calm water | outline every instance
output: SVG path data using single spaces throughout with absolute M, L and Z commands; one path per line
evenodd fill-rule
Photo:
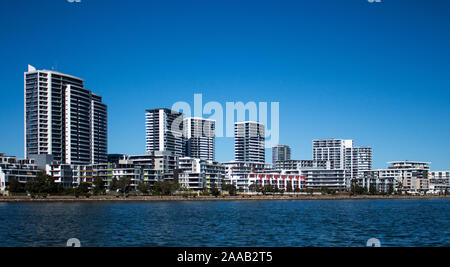
M 100 203 L 0 203 L 0 246 L 64 246 L 69 238 L 78 238 L 84 246 L 364 246 L 368 238 L 378 238 L 383 246 L 450 246 L 450 199 L 435 199 L 433 200 L 399 200 L 315 201 L 246 201 L 224 202 L 146 202 L 126 203 L 122 202 Z

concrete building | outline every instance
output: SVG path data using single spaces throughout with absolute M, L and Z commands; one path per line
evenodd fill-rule
M 398 189 L 411 193 L 426 193 L 429 189 L 429 173 L 430 171 L 429 162 L 398 161 L 388 163 L 392 165 L 387 168 L 391 170 L 396 170 L 399 172 L 400 176 L 397 182 L 398 186 L 397 185 Z
M 391 185 L 395 191 L 405 192 L 413 194 L 421 193 L 425 193 L 429 191 L 430 177 L 430 170 L 429 163 L 425 162 L 401 161 L 397 161 L 393 162 L 389 162 L 390 166 L 386 169 L 363 171 L 363 175 L 358 178 L 358 183 L 369 191 L 370 185 L 374 185 L 378 191 L 384 192 L 388 192 Z
M 331 169 L 330 162 L 331 161 L 321 160 L 288 160 L 284 161 L 276 161 L 273 167 L 278 170 L 290 170 L 315 169 Z
M 351 180 L 356 179 L 361 176 L 364 171 L 372 170 L 372 147 L 349 147 L 351 148 L 346 148 L 345 153 L 345 164 L 346 177 Z
M 204 160 L 196 158 L 183 157 L 179 159 L 179 170 L 178 181 L 180 185 L 189 189 L 197 190 L 197 191 L 201 190 L 210 189 L 214 186 L 219 189 L 221 188 L 225 175 L 225 166 L 217 162 Z
M 148 183 L 153 186 L 155 182 L 172 181 L 177 181 L 178 177 L 177 168 L 178 170 L 178 158 L 174 156 L 172 152 L 155 151 L 150 154 L 146 155 L 134 155 L 126 156 L 126 160 L 127 159 L 133 162 L 133 164 L 142 168 L 142 181 Z
M 164 152 L 170 152 L 177 157 L 181 157 L 183 151 L 182 147 L 183 137 L 183 114 L 169 109 L 153 109 L 146 111 L 146 153 L 150 154 L 157 151 Z
M 301 176 L 305 176 L 305 187 L 309 189 L 318 189 L 327 188 L 332 190 L 343 191 L 347 189 L 347 185 L 345 175 L 345 170 L 341 169 L 301 169 Z
M 277 189 L 286 192 L 292 192 L 301 190 L 305 189 L 306 184 L 305 181 L 305 176 L 301 175 L 299 170 L 284 170 L 280 171 L 272 171 L 260 173 L 252 173 L 248 174 L 249 188 L 244 188 L 244 192 L 251 192 L 250 187 L 252 184 L 256 184 L 260 189 L 266 185 L 271 185 Z
M 274 164 L 278 161 L 287 161 L 291 159 L 291 150 L 289 146 L 285 145 L 277 145 L 272 148 L 272 164 Z
M 107 108 L 101 97 L 84 88 L 84 79 L 58 72 L 46 70 L 37 70 L 30 65 L 24 75 L 24 138 L 25 156 L 47 154 L 52 155 L 56 161 L 68 164 L 85 164 L 106 162 L 107 148 Z
M 254 173 L 260 173 L 264 172 L 268 169 L 266 164 L 262 163 L 248 162 L 239 162 L 234 161 L 230 162 L 221 163 L 226 167 L 225 182 L 227 184 L 231 184 L 235 185 L 238 190 L 242 192 L 246 192 L 251 184 L 249 178 L 249 174 Z
M 361 176 L 359 176 L 357 180 L 359 185 L 365 188 L 368 193 L 372 185 L 378 192 L 382 192 L 387 193 L 391 190 L 396 191 L 398 181 L 401 181 L 401 173 L 399 170 L 391 169 L 384 170 L 373 170 L 363 171 Z
M 20 183 L 24 184 L 30 179 L 35 178 L 39 171 L 33 160 L 29 159 L 19 159 L 15 157 L 11 156 L 7 156 L 0 152 L 0 192 L 3 192 L 7 190 L 11 179 L 17 179 Z
M 363 174 L 363 171 L 372 170 L 372 147 L 355 147 L 353 140 L 337 139 L 324 139 L 322 140 L 313 140 L 313 160 L 324 160 L 330 162 L 330 169 L 336 169 L 345 170 L 345 179 L 346 187 L 349 188 L 352 180 L 357 178 Z
M 324 139 L 322 140 L 313 140 L 313 160 L 321 160 L 330 161 L 330 169 L 345 169 L 345 152 L 347 148 L 353 148 L 353 140 L 335 139 Z
M 120 162 L 114 166 L 112 173 L 112 179 L 115 179 L 119 180 L 123 178 L 129 178 L 130 180 L 130 187 L 136 190 L 138 186 L 142 181 L 142 166 L 136 165 L 133 160 L 127 159 L 123 159 L 118 161 Z
M 189 157 L 196 158 L 204 160 L 214 161 L 215 157 L 215 121 L 207 119 L 190 117 L 183 120 L 184 153 L 184 156 Z
M 235 161 L 240 162 L 244 162 L 265 163 L 265 127 L 262 123 L 258 122 L 247 121 L 245 122 L 235 122 Z
M 430 171 L 429 180 L 429 189 L 431 193 L 441 193 L 450 192 L 450 171 Z
M 72 188 L 74 185 L 74 172 L 71 165 L 67 164 L 59 164 L 55 162 L 54 163 L 48 164 L 46 165 L 45 170 L 46 174 L 52 176 L 55 180 L 55 182 L 60 183 L 65 187 L 63 188 Z

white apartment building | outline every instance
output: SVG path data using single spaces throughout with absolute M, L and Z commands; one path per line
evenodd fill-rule
M 142 181 L 148 183 L 153 186 L 155 182 L 161 182 L 165 180 L 170 181 L 176 180 L 176 170 L 178 167 L 178 158 L 174 156 L 172 152 L 164 151 L 155 151 L 150 154 L 144 155 L 135 155 L 125 156 L 126 159 L 132 161 L 134 165 L 142 168 Z
M 330 161 L 322 160 L 287 160 L 283 161 L 276 161 L 273 167 L 278 170 L 293 170 L 312 169 L 331 169 L 331 165 Z
M 181 157 L 183 152 L 183 114 L 169 109 L 153 109 L 146 111 L 146 153 L 150 154 L 157 151 L 164 152 L 170 152 L 177 157 Z
M 330 169 L 345 169 L 345 152 L 347 148 L 353 148 L 353 140 L 335 139 L 324 139 L 322 140 L 313 140 L 313 160 L 321 160 L 330 161 Z
M 450 192 L 450 171 L 430 171 L 429 180 L 429 188 L 430 192 L 435 193 L 439 193 Z
M 346 148 L 345 153 L 345 163 L 346 177 L 351 180 L 356 179 L 361 176 L 364 171 L 372 170 L 372 147 L 352 147 L 350 148 Z
M 345 170 L 341 169 L 316 169 L 313 168 L 309 169 L 301 169 L 301 176 L 305 177 L 305 187 L 308 189 L 319 189 L 326 188 L 334 190 L 342 191 L 347 188 L 347 180 L 345 176 Z
M 347 188 L 350 187 L 351 181 L 352 179 L 356 179 L 362 175 L 363 171 L 372 170 L 372 147 L 355 147 L 353 140 L 337 139 L 324 139 L 322 140 L 313 140 L 313 160 L 324 160 L 330 162 L 330 169 L 336 169 L 345 170 L 345 184 Z
M 239 162 L 234 161 L 230 162 L 221 163 L 226 167 L 225 182 L 227 184 L 231 184 L 235 185 L 238 190 L 244 192 L 248 191 L 248 189 L 251 184 L 249 178 L 249 174 L 254 173 L 260 173 L 264 172 L 268 169 L 271 169 L 267 165 L 263 163 L 247 162 Z
M 299 190 L 306 189 L 306 177 L 301 175 L 301 172 L 298 170 L 283 170 L 281 171 L 272 171 L 261 173 L 252 173 L 248 174 L 248 182 L 249 186 L 255 183 L 260 189 L 266 185 L 271 185 L 276 188 L 285 192 L 289 191 L 293 192 Z M 251 192 L 250 188 L 246 187 L 245 186 L 244 191 L 247 192 Z
M 20 183 L 24 184 L 30 179 L 35 178 L 39 171 L 33 160 L 29 159 L 20 159 L 11 156 L 7 156 L 0 152 L 0 192 L 5 192 L 8 188 L 9 182 L 13 179 L 17 179 Z
M 412 193 L 425 193 L 429 191 L 430 175 L 430 167 L 428 162 L 398 161 L 394 162 L 389 162 L 390 166 L 386 169 L 363 171 L 363 175 L 358 178 L 359 184 L 369 190 L 371 184 L 372 185 L 376 186 L 377 190 L 383 192 L 388 192 L 390 185 L 397 191 Z
M 190 117 L 183 120 L 184 156 L 189 157 L 196 158 L 204 160 L 214 161 L 215 157 L 215 121 L 213 120 L 201 118 Z
M 53 155 L 54 159 L 60 162 L 68 164 L 86 164 L 106 162 L 107 158 L 107 106 L 103 104 L 101 97 L 84 88 L 84 79 L 54 71 L 44 70 L 37 70 L 30 65 L 24 75 L 24 138 L 25 156 L 46 154 Z
M 265 126 L 259 122 L 246 121 L 244 122 L 235 122 L 235 161 L 240 162 L 265 163 Z
M 181 186 L 198 191 L 206 189 L 211 189 L 213 185 L 220 190 L 225 176 L 225 166 L 217 162 L 204 160 L 196 158 L 184 157 L 179 159 L 179 166 L 178 181 Z

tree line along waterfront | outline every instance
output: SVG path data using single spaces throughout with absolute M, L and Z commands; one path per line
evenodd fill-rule
M 374 185 L 367 188 L 359 185 L 355 178 L 347 191 L 338 191 L 325 187 L 318 189 L 302 189 L 296 188 L 292 189 L 289 184 L 285 191 L 273 185 L 267 184 L 262 186 L 253 182 L 249 187 L 248 193 L 232 184 L 222 184 L 220 189 L 214 182 L 210 188 L 206 188 L 201 191 L 196 191 L 182 186 L 175 181 L 168 181 L 156 182 L 153 184 L 142 182 L 136 187 L 132 186 L 132 180 L 128 177 L 113 178 L 109 184 L 105 185 L 103 178 L 99 176 L 94 178 L 91 183 L 85 182 L 80 182 L 78 186 L 71 188 L 64 188 L 62 184 L 54 181 L 53 177 L 40 171 L 35 178 L 28 180 L 25 184 L 21 183 L 15 178 L 11 179 L 8 188 L 9 196 L 27 196 L 31 198 L 45 198 L 49 196 L 71 196 L 77 198 L 81 197 L 88 198 L 92 196 L 182 196 L 186 197 L 207 196 L 213 197 L 224 196 L 251 195 L 280 195 L 296 193 L 306 195 L 355 196 L 381 196 L 412 195 L 407 193 L 399 191 L 395 191 L 393 186 L 390 186 L 387 192 L 380 192 Z M 446 190 L 439 196 L 445 196 L 450 195 L 450 191 Z

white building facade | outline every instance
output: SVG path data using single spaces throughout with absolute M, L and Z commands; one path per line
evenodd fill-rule
M 248 121 L 244 122 L 235 122 L 235 161 L 242 162 L 265 163 L 265 126 L 259 122 Z
M 177 157 L 181 157 L 183 153 L 183 114 L 169 109 L 153 109 L 146 111 L 146 153 L 150 154 L 157 151 L 164 152 L 170 152 Z
M 183 131 L 184 143 L 183 141 L 184 149 L 184 156 L 189 157 L 196 158 L 204 160 L 214 161 L 215 157 L 215 121 L 210 119 L 198 118 L 191 117 L 183 119 Z
M 54 159 L 60 162 L 68 164 L 86 164 L 106 162 L 107 158 L 107 106 L 103 104 L 101 97 L 84 88 L 84 79 L 58 72 L 45 70 L 37 70 L 29 65 L 28 72 L 24 72 L 24 138 L 25 156 L 46 154 L 53 155 Z

